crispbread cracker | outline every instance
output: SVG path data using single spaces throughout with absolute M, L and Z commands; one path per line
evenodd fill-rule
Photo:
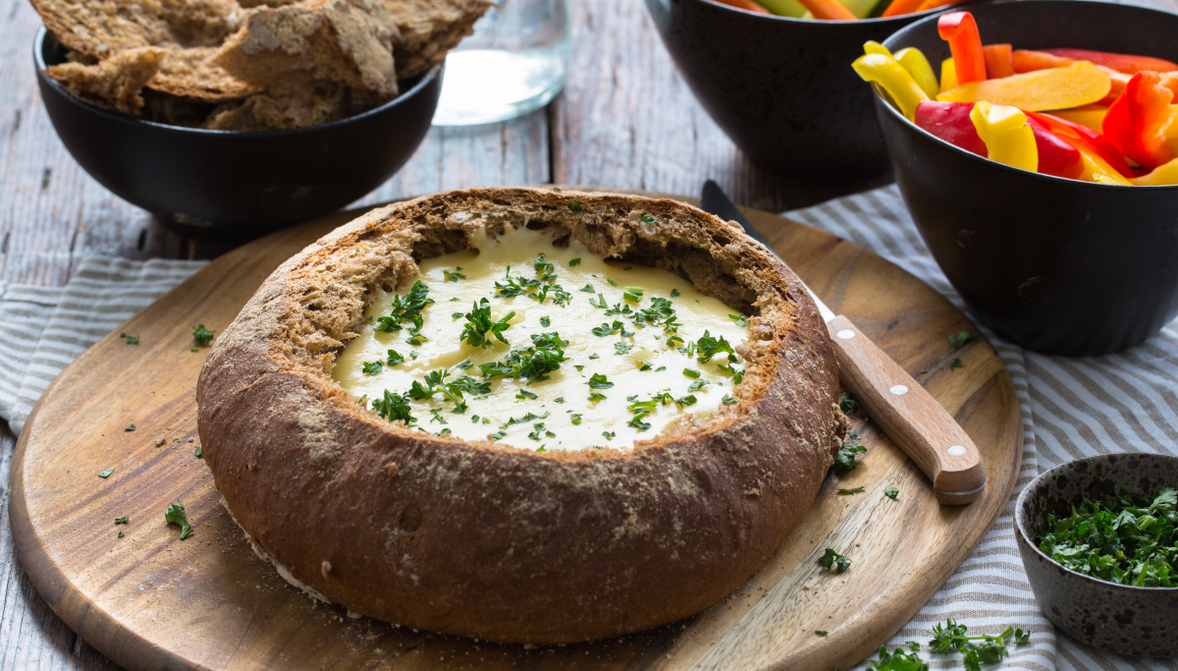
M 148 80 L 155 76 L 165 55 L 164 51 L 155 47 L 139 47 L 118 52 L 113 56 L 94 65 L 71 62 L 49 67 L 47 73 L 78 98 L 99 106 L 134 115 L 138 114 L 145 104 L 140 92 Z
M 394 24 L 400 32 L 400 38 L 395 46 L 394 53 L 398 77 L 405 78 L 414 76 L 443 61 L 447 52 L 473 31 L 473 24 L 494 4 L 489 0 L 382 0 L 391 13 Z
M 240 79 L 268 88 L 295 74 L 309 74 L 313 79 L 340 82 L 353 88 L 370 90 L 380 100 L 390 99 L 397 94 L 397 78 L 393 60 L 392 45 L 397 33 L 387 9 L 379 0 L 309 0 L 276 8 L 263 6 L 249 11 L 243 28 L 226 41 L 215 61 Z
M 331 81 L 315 81 L 304 74 L 289 77 L 268 88 L 266 92 L 250 96 L 240 102 L 226 103 L 219 106 L 200 125 L 205 128 L 220 130 L 249 131 L 279 130 L 305 127 L 339 120 L 371 108 L 377 104 L 372 94 Z

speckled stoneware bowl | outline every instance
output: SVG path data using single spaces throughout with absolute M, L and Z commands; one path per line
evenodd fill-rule
M 1117 653 L 1142 656 L 1168 656 L 1178 653 L 1178 588 L 1152 588 L 1128 586 L 1106 582 L 1066 569 L 1039 550 L 1035 540 L 1046 527 L 1047 515 L 1066 516 L 1085 499 L 1102 500 L 1124 492 L 1150 497 L 1162 486 L 1178 486 L 1178 458 L 1151 454 L 1112 454 L 1087 458 L 1063 464 L 1042 474 L 1030 483 L 1018 498 L 1015 511 L 1016 538 L 1030 584 L 1046 617 L 1060 629 L 1081 642 Z

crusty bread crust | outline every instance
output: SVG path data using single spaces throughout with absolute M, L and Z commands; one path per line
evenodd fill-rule
M 796 276 L 735 226 L 682 203 L 617 195 L 508 188 L 454 191 L 378 208 L 315 242 L 277 269 L 214 344 L 197 383 L 199 433 L 217 486 L 244 530 L 298 580 L 353 611 L 398 624 L 499 642 L 567 643 L 623 634 L 691 616 L 722 598 L 748 578 L 806 515 L 845 432 L 845 419 L 837 409 L 838 371 L 825 326 Z M 469 247 L 469 233 L 484 226 L 494 236 L 508 225 L 544 229 L 559 243 L 569 235 L 595 253 L 668 269 L 750 316 L 746 379 L 732 391 L 738 402 L 707 416 L 690 415 L 635 448 L 538 453 L 489 442 L 471 442 L 426 434 L 386 421 L 358 404 L 330 375 L 338 351 L 361 327 L 363 310 L 375 289 L 401 287 L 417 275 L 416 261 Z

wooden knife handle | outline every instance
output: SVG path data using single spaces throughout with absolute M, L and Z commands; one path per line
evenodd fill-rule
M 931 480 L 937 500 L 944 505 L 968 504 L 980 497 L 986 485 L 986 476 L 979 451 L 967 434 L 946 410 L 918 383 L 844 316 L 839 315 L 827 323 L 840 365 L 842 380 L 854 393 L 868 414 Z

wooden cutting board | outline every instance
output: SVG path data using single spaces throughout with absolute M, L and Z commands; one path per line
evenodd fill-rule
M 207 349 L 193 352 L 192 328 L 199 323 L 220 333 L 270 272 L 290 255 L 356 214 L 345 212 L 275 234 L 222 256 L 83 354 L 58 377 L 43 396 L 18 443 L 11 473 L 11 517 L 17 551 L 33 585 L 59 616 L 94 647 L 129 669 L 191 668 L 214 669 L 788 669 L 798 671 L 848 668 L 870 654 L 902 627 L 955 570 L 994 522 L 1010 496 L 1021 460 L 1023 429 L 1017 399 L 1009 374 L 989 343 L 976 340 L 955 351 L 946 336 L 977 329 L 963 314 L 922 282 L 850 242 L 768 213 L 745 209 L 746 215 L 800 275 L 835 311 L 845 314 L 931 392 L 965 428 L 983 454 L 989 483 L 983 498 L 966 507 L 941 507 L 917 467 L 860 413 L 854 420 L 867 451 L 858 468 L 843 476 L 829 475 L 805 521 L 750 580 L 727 599 L 694 617 L 646 632 L 594 643 L 551 647 L 496 645 L 348 617 L 343 608 L 318 604 L 280 579 L 271 565 L 258 559 L 222 505 L 208 468 L 197 456 L 195 383 Z M 183 499 L 196 532 L 184 541 L 162 516 L 176 498 Z M 816 560 L 828 546 L 850 557 L 855 564 L 842 575 L 823 570 Z M 124 331 L 141 339 L 130 346 L 117 335 Z M 900 489 L 897 501 L 884 496 L 888 485 Z M 861 487 L 863 494 L 839 495 L 837 489 Z

